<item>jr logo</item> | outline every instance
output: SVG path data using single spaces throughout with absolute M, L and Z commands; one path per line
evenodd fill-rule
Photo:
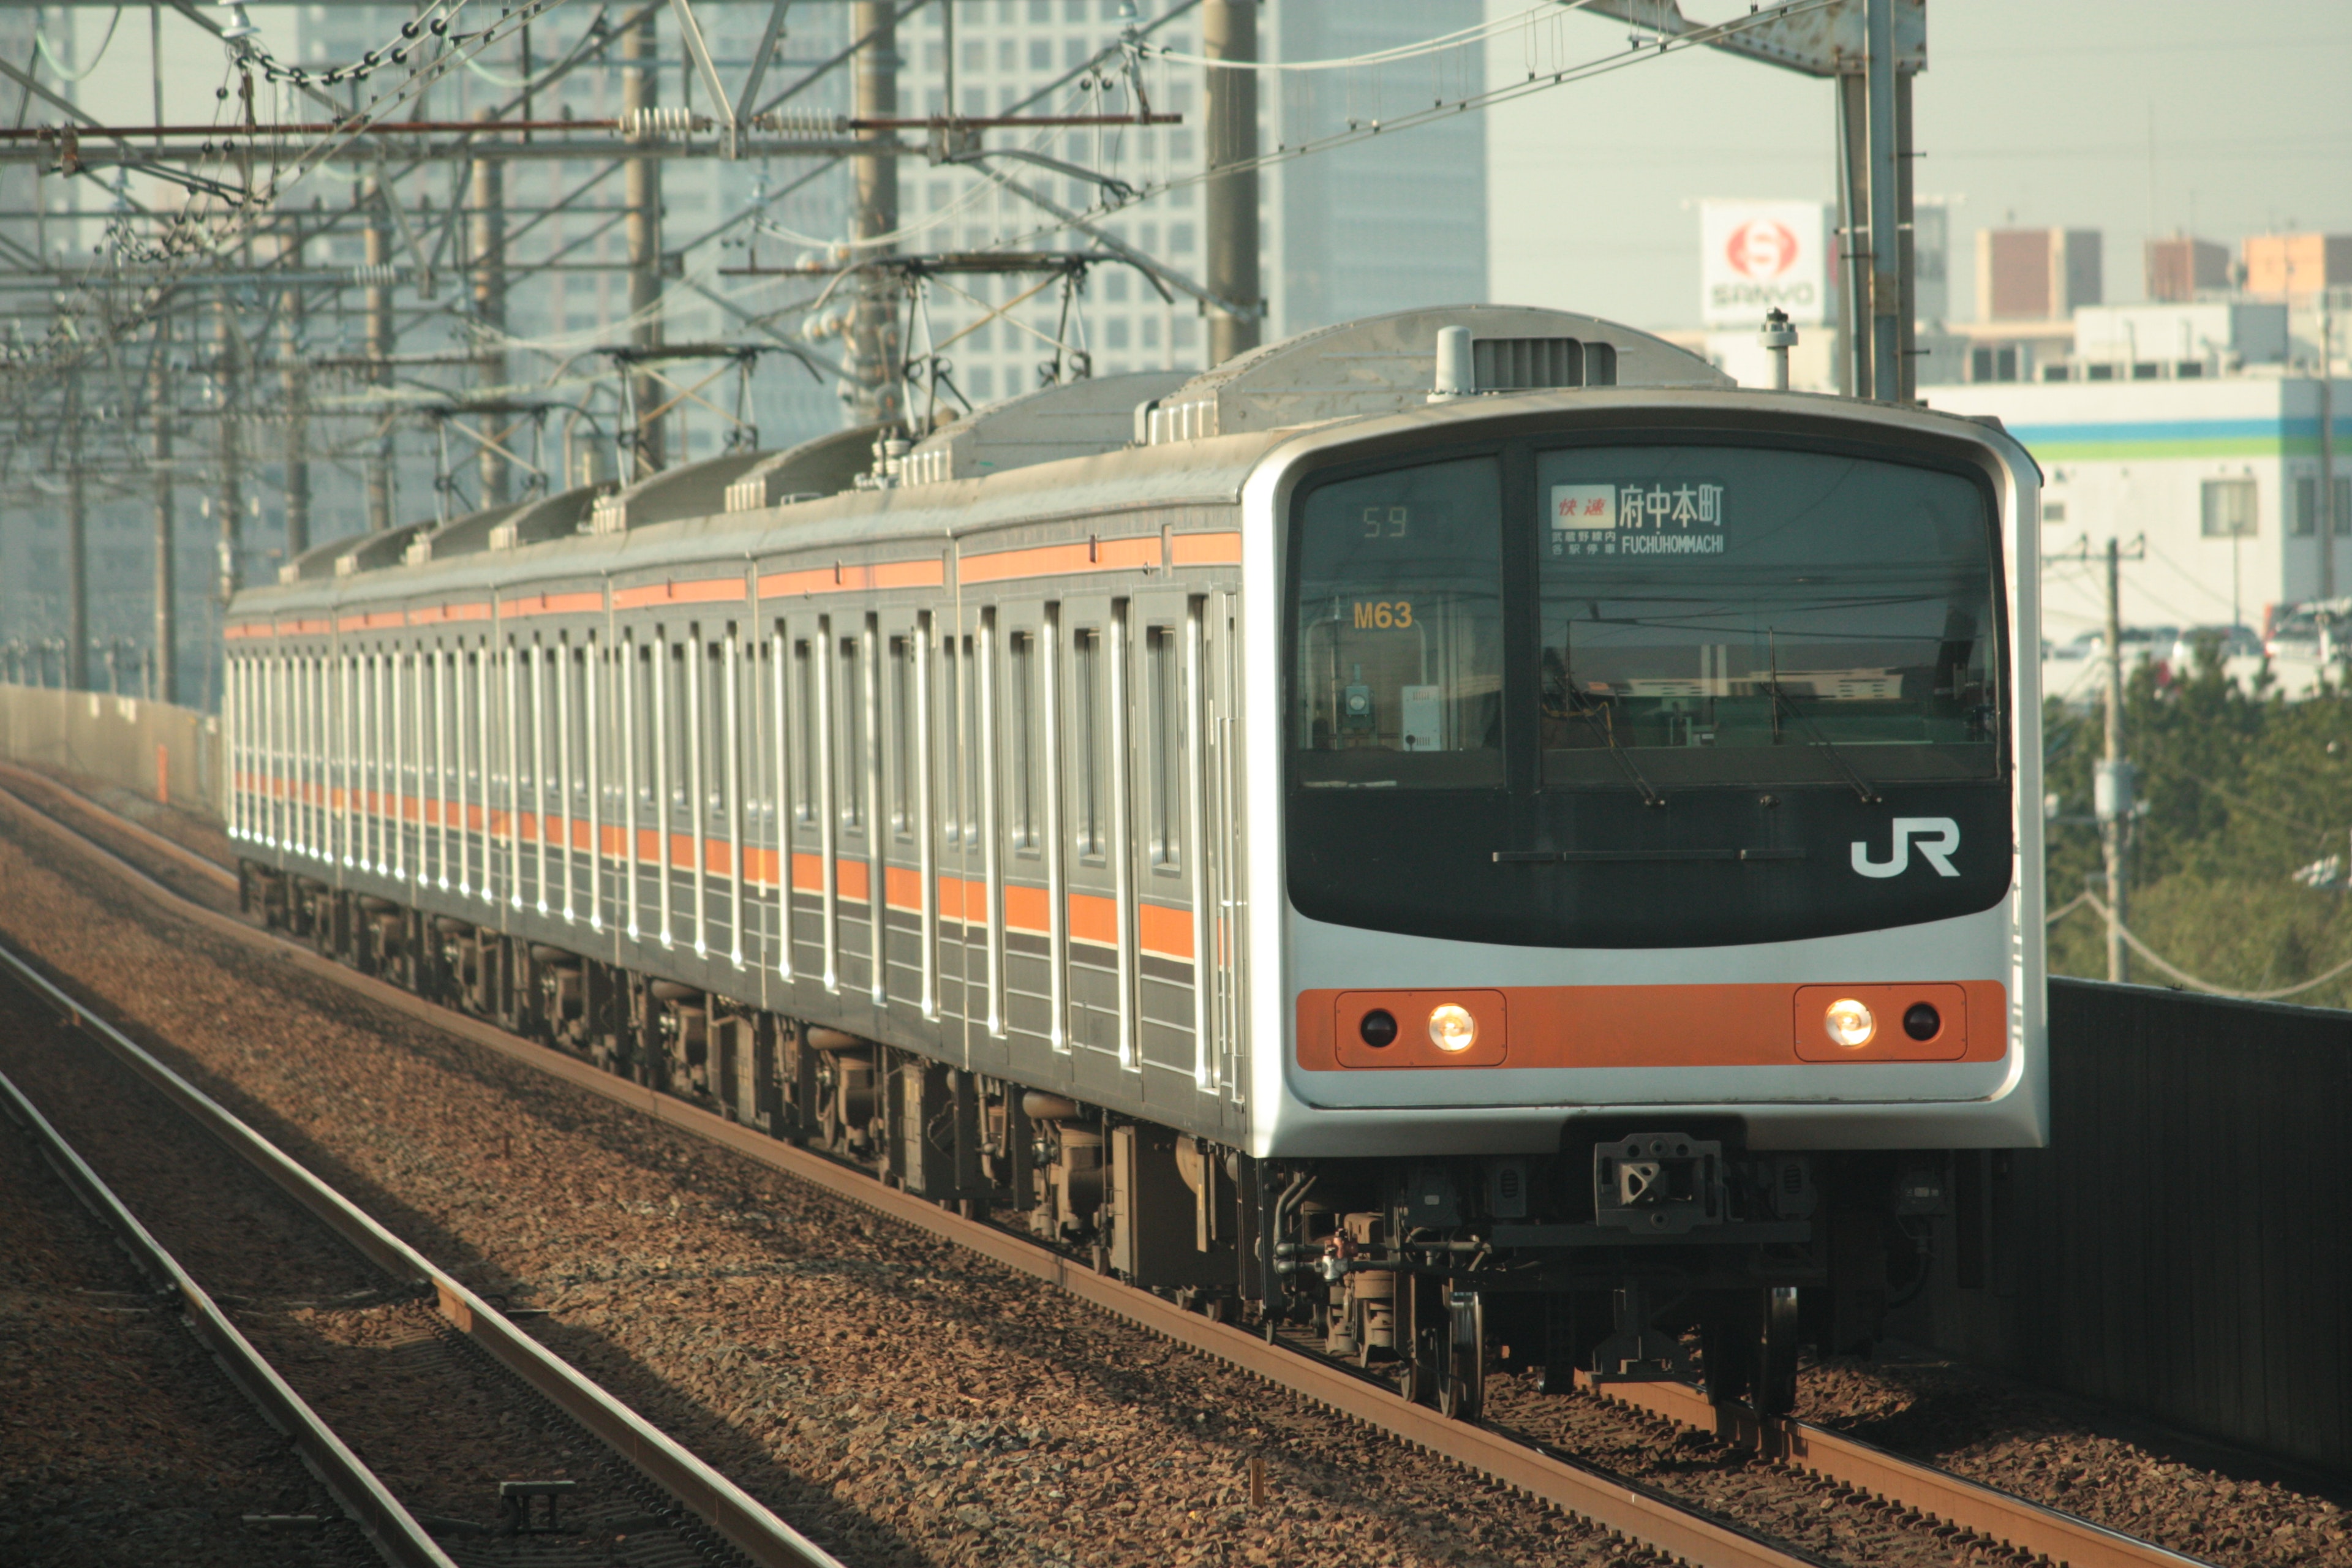
M 1886 861 L 1872 860 L 1866 842 L 1853 841 L 1851 847 L 1851 864 L 1856 874 L 1874 879 L 1890 879 L 1900 875 L 1908 868 L 1910 849 L 1916 837 L 1918 853 L 1941 877 L 1951 878 L 1959 875 L 1948 858 L 1958 847 L 1960 834 L 1956 821 L 1943 817 L 1897 817 L 1893 822 L 1893 852 Z

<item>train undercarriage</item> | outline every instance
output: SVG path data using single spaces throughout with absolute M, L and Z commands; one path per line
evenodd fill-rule
M 1756 1153 L 1742 1149 L 1738 1121 L 1571 1126 L 1556 1155 L 1498 1158 L 1264 1160 L 1166 1128 L 481 926 L 248 862 L 239 877 L 246 912 L 353 968 L 778 1138 L 826 1152 L 908 1193 L 1011 1227 L 1211 1316 L 1295 1336 L 1397 1380 L 1407 1397 L 1476 1420 L 1493 1372 L 1529 1373 L 1541 1388 L 1563 1390 L 1580 1374 L 1601 1381 L 1703 1378 L 1712 1399 L 1776 1412 L 1793 1406 L 1801 1346 L 1831 1355 L 1864 1350 L 1878 1335 L 1887 1305 L 1925 1282 L 1935 1216 L 1946 1211 L 1951 1163 L 1940 1153 Z

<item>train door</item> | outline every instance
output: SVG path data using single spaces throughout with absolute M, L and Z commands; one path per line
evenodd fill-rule
M 1060 684 L 1057 605 L 1033 602 L 1003 605 L 995 610 L 993 703 L 999 829 L 996 949 L 1003 976 L 999 986 L 1012 1071 L 1025 1081 L 1063 1087 L 1068 1083 L 1063 868 L 1057 691 Z
M 940 1005 L 946 1023 L 943 1034 L 964 1066 L 971 1066 L 976 1034 L 985 1034 L 985 1005 L 975 1000 L 986 984 L 984 965 L 973 963 L 967 925 L 966 889 L 977 874 L 971 841 L 978 822 L 971 781 L 973 743 L 968 645 L 972 641 L 961 618 L 950 611 L 933 619 L 928 653 L 931 670 L 931 728 L 937 742 L 932 752 L 932 791 L 937 805 L 933 828 L 934 885 L 937 923 L 934 949 Z
M 1197 1109 L 1186 1101 L 1213 1082 L 1196 982 L 1205 944 L 1201 929 L 1205 900 L 1199 895 L 1200 792 L 1193 785 L 1200 743 L 1192 711 L 1197 679 L 1192 670 L 1195 616 L 1191 596 L 1181 593 L 1138 594 L 1131 602 L 1129 633 L 1132 659 L 1129 690 L 1137 943 L 1137 1043 L 1146 1097 L 1167 1107 L 1170 1116 L 1189 1121 Z
M 1059 607 L 1059 713 L 1064 878 L 1064 1026 L 1078 1085 L 1133 1097 L 1139 1063 L 1135 1051 L 1133 904 L 1135 883 L 1129 805 L 1128 601 L 1086 595 L 1064 599 Z
M 957 613 L 943 647 L 949 678 L 941 699 L 953 714 L 943 714 L 956 737 L 954 758 L 955 838 L 941 850 L 955 889 L 953 921 L 943 892 L 940 942 L 943 975 L 958 999 L 965 1068 L 992 1074 L 1007 1074 L 1010 1068 L 1003 893 L 1001 726 L 997 613 L 993 607 L 962 606 Z
M 1227 1121 L 1242 1085 L 1240 1033 L 1244 998 L 1237 716 L 1240 672 L 1234 655 L 1239 609 L 1233 594 L 1139 594 L 1132 605 L 1134 753 L 1139 958 L 1139 1031 L 1150 1093 L 1193 1096 L 1187 1116 L 1212 1124 Z
M 875 869 L 879 883 L 876 907 L 884 930 L 886 1002 L 902 1019 L 910 1012 L 929 1022 L 940 1016 L 932 785 L 929 641 L 932 613 L 902 607 L 882 610 L 876 618 L 877 666 L 880 805 L 877 820 Z
M 1207 858 L 1205 887 L 1211 900 L 1208 939 L 1214 961 L 1208 969 L 1210 1048 L 1223 1121 L 1235 1132 L 1246 1126 L 1248 961 L 1245 777 L 1241 746 L 1244 693 L 1240 595 L 1222 589 L 1195 600 L 1202 680 L 1202 843 Z

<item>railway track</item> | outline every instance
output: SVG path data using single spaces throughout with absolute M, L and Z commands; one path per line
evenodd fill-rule
M 1095 1273 L 1079 1261 L 881 1185 L 861 1172 L 777 1141 L 383 984 L 205 906 L 147 872 L 234 888 L 234 876 L 179 846 L 41 780 L 37 821 L 127 872 L 151 899 L 381 1004 L 1040 1279 L 1088 1302 L 1670 1557 L 1695 1563 L 1780 1565 L 1824 1559 L 1694 1507 L 1657 1488 L 1598 1470 L 1518 1431 L 1456 1423 L 1400 1399 L 1387 1384 L 1286 1342 L 1269 1342 Z M 1707 1405 L 1695 1389 L 1658 1384 L 1608 1384 L 1601 1397 L 1748 1449 L 1813 1479 L 1831 1496 L 1874 1520 L 1944 1538 L 1954 1549 L 2092 1568 L 2193 1564 L 2200 1561 L 1816 1426 Z M 0 766 L 0 783 L 19 784 L 16 770 Z
M 404 1568 L 451 1568 L 512 1561 L 518 1536 L 529 1535 L 533 1563 L 650 1568 L 726 1561 L 787 1568 L 839 1568 L 836 1560 L 533 1340 L 489 1302 L 377 1222 L 12 951 L 0 946 L 0 1023 L 7 1026 L 0 1103 L 39 1140 L 58 1167 L 149 1275 L 178 1299 L 193 1330 L 299 1453 L 383 1560 Z

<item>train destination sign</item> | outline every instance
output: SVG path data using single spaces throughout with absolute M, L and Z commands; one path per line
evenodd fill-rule
M 1586 554 L 1677 555 L 1721 553 L 1726 487 L 1717 481 L 1635 482 L 1558 484 L 1549 487 L 1550 552 L 1554 556 Z

